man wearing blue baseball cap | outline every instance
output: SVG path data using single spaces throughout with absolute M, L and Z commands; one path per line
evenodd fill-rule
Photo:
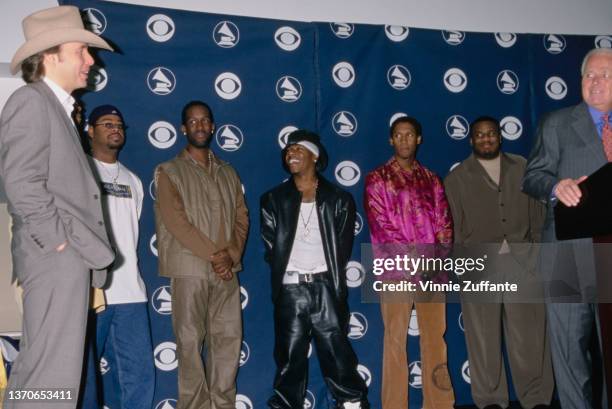
M 92 169 L 99 182 L 102 195 L 102 207 L 110 241 L 116 252 L 115 262 L 109 269 L 109 276 L 104 289 L 106 308 L 95 315 L 95 331 L 90 342 L 95 346 L 95 363 L 91 353 L 88 364 L 82 408 L 102 407 L 104 402 L 97 402 L 96 375 L 100 358 L 104 355 L 120 383 L 119 408 L 148 409 L 152 407 L 155 379 L 146 290 L 138 266 L 137 250 L 140 218 L 143 200 L 142 180 L 117 160 L 119 152 L 125 143 L 125 124 L 120 110 L 113 105 L 101 105 L 92 110 L 89 116 L 87 134 L 91 152 Z M 109 390 L 108 377 L 101 383 L 104 389 Z

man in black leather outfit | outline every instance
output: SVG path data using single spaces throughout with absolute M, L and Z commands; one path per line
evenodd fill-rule
M 271 267 L 275 328 L 275 346 L 274 355 L 277 367 L 274 383 L 274 393 L 268 402 L 269 407 L 275 409 L 302 409 L 308 380 L 308 352 L 310 340 L 314 339 L 321 369 L 327 385 L 335 399 L 337 408 L 368 409 L 367 387 L 357 371 L 357 358 L 347 338 L 348 312 L 345 267 L 351 254 L 354 235 L 355 205 L 351 195 L 324 179 L 318 172 L 324 169 L 327 163 L 327 155 L 318 135 L 303 129 L 291 133 L 282 154 L 284 168 L 292 174 L 291 178 L 261 196 L 261 232 L 266 251 L 265 258 Z

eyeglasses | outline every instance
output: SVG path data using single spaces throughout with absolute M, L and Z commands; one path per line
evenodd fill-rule
M 128 127 L 123 124 L 119 123 L 103 122 L 101 123 L 95 123 L 94 126 L 102 126 L 106 128 L 108 130 L 113 130 L 115 129 L 119 131 L 125 131 Z

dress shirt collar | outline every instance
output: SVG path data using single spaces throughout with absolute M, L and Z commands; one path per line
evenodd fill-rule
M 67 92 L 56 83 L 52 80 L 47 77 L 43 77 L 43 81 L 46 83 L 57 98 L 66 112 L 72 122 L 72 118 L 71 116 L 74 109 L 75 99 Z
M 612 113 L 608 112 L 603 112 L 598 110 L 593 107 L 586 105 L 588 106 L 588 110 L 595 125 L 597 129 L 599 136 L 601 137 L 602 130 L 604 123 L 603 125 L 602 117 L 607 114 L 609 115 L 608 120 L 609 122 L 612 121 Z

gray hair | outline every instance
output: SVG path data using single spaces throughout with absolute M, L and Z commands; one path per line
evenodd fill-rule
M 587 53 L 583 59 L 580 72 L 581 72 L 581 76 L 583 76 L 585 72 L 586 65 L 588 61 L 589 58 L 595 55 L 601 54 L 612 55 L 612 48 L 596 48 L 592 49 Z

